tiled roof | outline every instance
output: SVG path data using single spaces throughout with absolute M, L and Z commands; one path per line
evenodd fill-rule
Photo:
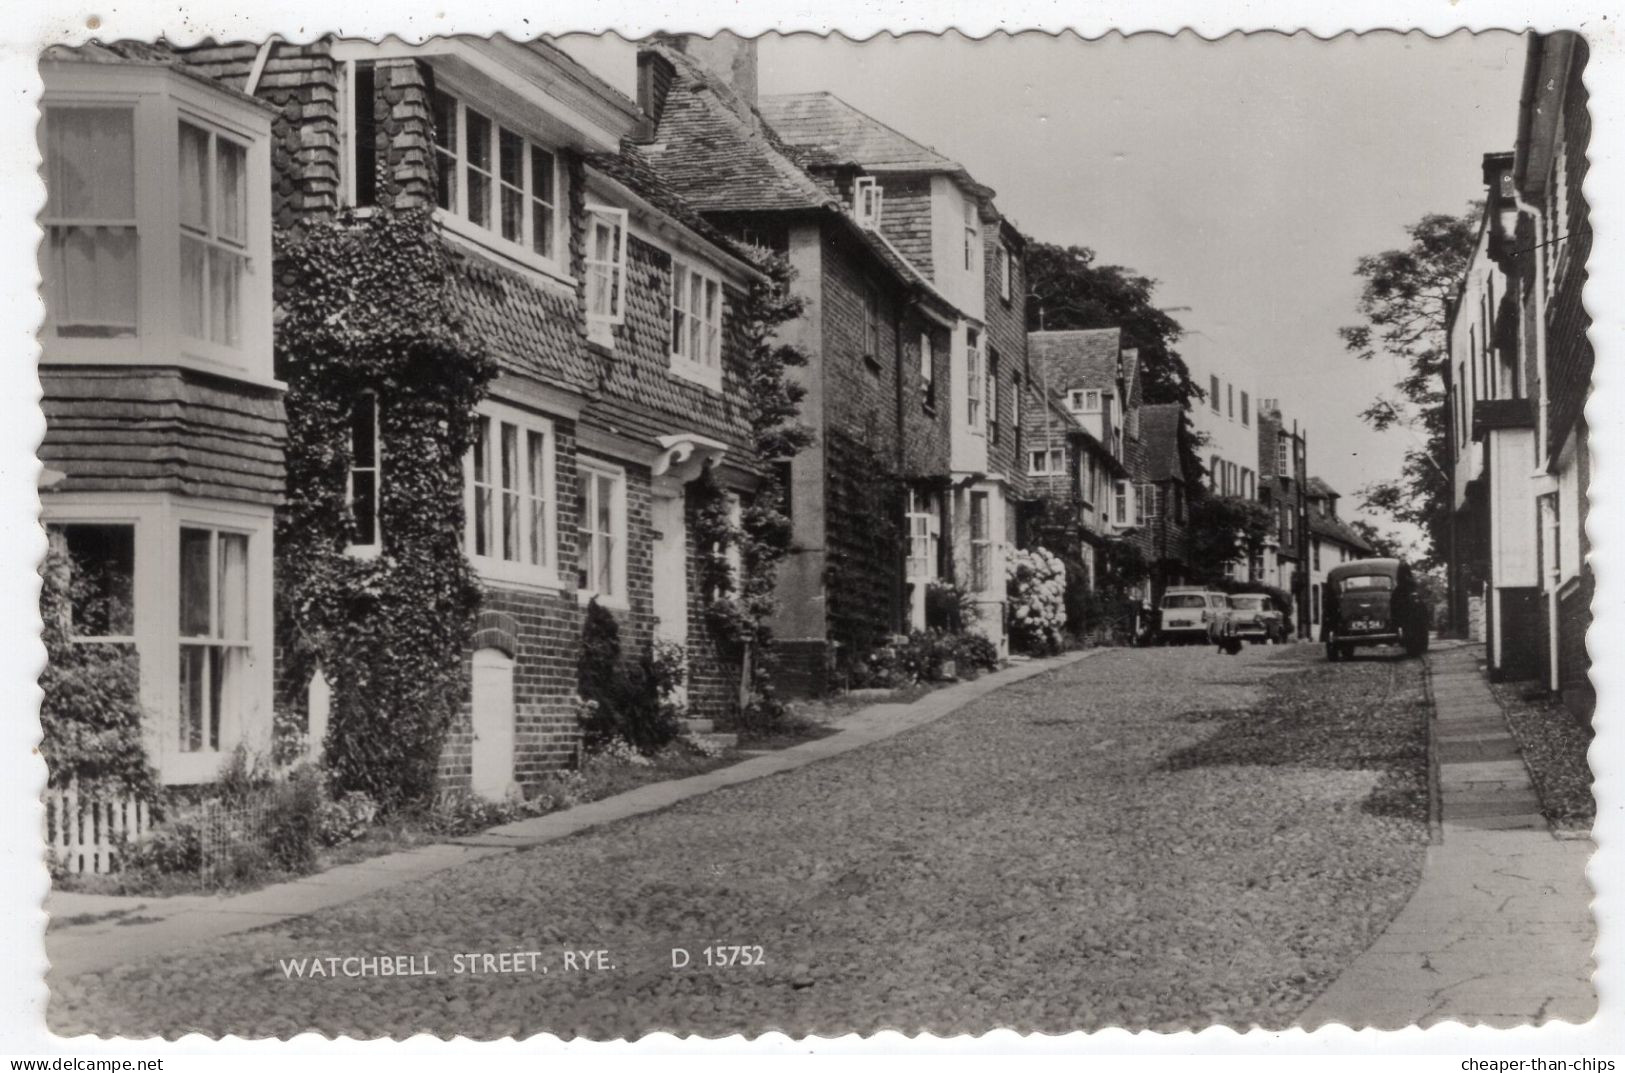
M 1312 497 L 1337 497 L 1341 494 L 1330 487 L 1325 481 L 1318 477 L 1310 477 L 1306 483 L 1306 493 Z
M 873 171 L 891 171 L 945 173 L 983 198 L 992 198 L 995 191 L 976 182 L 962 164 L 914 140 L 828 91 L 765 96 L 758 103 L 760 113 L 783 139 L 795 146 L 799 157 L 808 167 L 854 165 Z
M 840 164 L 853 163 L 868 167 L 885 166 L 922 171 L 955 171 L 962 167 L 955 161 L 910 138 L 827 91 L 764 96 L 759 100 L 759 111 L 783 138 L 807 154 L 809 160 Z
M 486 343 L 501 366 L 546 381 L 560 383 L 583 394 L 595 390 L 598 375 L 579 326 L 583 323 L 575 292 L 563 283 L 532 281 L 469 250 L 459 248 L 461 263 L 454 285 L 456 303 L 474 332 Z
M 1146 472 L 1142 479 L 1154 482 L 1183 478 L 1178 446 L 1178 434 L 1184 411 L 1177 402 L 1142 406 L 1140 410 L 1140 435 Z
M 653 142 L 643 148 L 646 159 L 672 187 L 699 212 L 818 209 L 833 202 L 831 194 L 792 160 L 787 147 L 757 113 L 739 100 L 727 84 L 683 53 L 660 44 L 644 47 L 669 60 L 675 71 Z
M 1083 330 L 1028 332 L 1030 362 L 1039 367 L 1039 376 L 1046 378 L 1049 390 L 1062 396 L 1069 389 L 1086 387 L 1112 390 L 1117 376 L 1121 332 L 1119 328 Z
M 1367 541 L 1355 530 L 1339 518 L 1323 515 L 1312 509 L 1309 512 L 1309 525 L 1311 532 L 1317 535 L 1338 541 L 1357 550 L 1369 553 L 1373 550 Z

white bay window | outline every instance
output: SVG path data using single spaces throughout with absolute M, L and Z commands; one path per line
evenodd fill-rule
M 183 365 L 262 382 L 271 380 L 271 332 L 269 111 L 251 99 L 157 67 L 49 61 L 40 66 L 45 82 L 41 144 L 47 193 L 40 260 L 48 318 L 41 337 L 45 363 Z

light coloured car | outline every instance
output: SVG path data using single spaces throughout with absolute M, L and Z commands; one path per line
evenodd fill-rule
M 1164 592 L 1159 611 L 1158 632 L 1160 642 L 1166 644 L 1200 643 L 1207 640 L 1210 621 L 1218 614 L 1228 609 L 1227 597 L 1224 593 L 1199 587 L 1171 587 Z
M 1274 607 L 1269 596 L 1262 594 L 1232 594 L 1227 599 L 1227 608 L 1211 618 L 1208 639 L 1230 654 L 1239 653 L 1244 642 L 1263 643 L 1275 643 L 1284 639 L 1284 615 Z

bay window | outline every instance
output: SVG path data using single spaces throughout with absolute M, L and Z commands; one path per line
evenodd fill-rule
M 271 379 L 270 206 L 269 115 L 258 103 L 160 67 L 45 61 L 40 143 L 47 192 L 40 259 L 47 318 L 41 337 L 44 363 L 180 365 L 263 382 Z
M 578 523 L 577 568 L 578 587 L 583 597 L 598 596 L 612 602 L 625 602 L 626 515 L 624 471 L 582 457 L 578 462 L 577 494 L 579 515 Z
M 494 403 L 484 405 L 476 421 L 475 436 L 465 467 L 465 548 L 482 575 L 508 580 L 556 584 L 557 564 L 555 473 L 555 447 L 552 422 Z
M 51 550 L 61 558 L 68 586 L 68 635 L 76 643 L 129 643 L 134 641 L 135 528 L 131 524 L 77 523 L 49 526 Z
M 1126 527 L 1130 525 L 1133 514 L 1132 506 L 1133 492 L 1131 482 L 1124 480 L 1115 480 L 1113 490 L 1113 508 L 1112 521 L 1115 526 Z
M 936 578 L 940 535 L 940 521 L 934 495 L 913 489 L 909 489 L 906 512 L 908 540 L 907 578 L 916 581 Z
M 435 193 L 437 206 L 455 231 L 483 242 L 499 240 L 495 248 L 528 263 L 531 257 L 538 258 L 553 272 L 563 272 L 566 251 L 562 247 L 559 215 L 561 210 L 559 162 L 555 151 L 524 136 L 453 94 L 437 91 L 433 96 Z
M 220 752 L 223 724 L 235 723 L 240 714 L 245 668 L 249 652 L 248 617 L 248 536 L 211 529 L 182 527 L 179 535 L 179 711 L 177 748 L 181 753 Z
M 671 350 L 673 370 L 701 381 L 718 390 L 721 386 L 721 352 L 723 301 L 721 284 L 716 277 L 681 261 L 674 261 L 671 298 Z

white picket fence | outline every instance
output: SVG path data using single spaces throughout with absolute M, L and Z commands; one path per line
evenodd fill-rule
M 62 790 L 46 790 L 46 842 L 60 867 L 73 874 L 108 874 L 120 866 L 117 857 L 120 847 L 141 841 L 152 827 L 149 805 L 134 798 L 111 799 L 82 797 L 76 784 Z

